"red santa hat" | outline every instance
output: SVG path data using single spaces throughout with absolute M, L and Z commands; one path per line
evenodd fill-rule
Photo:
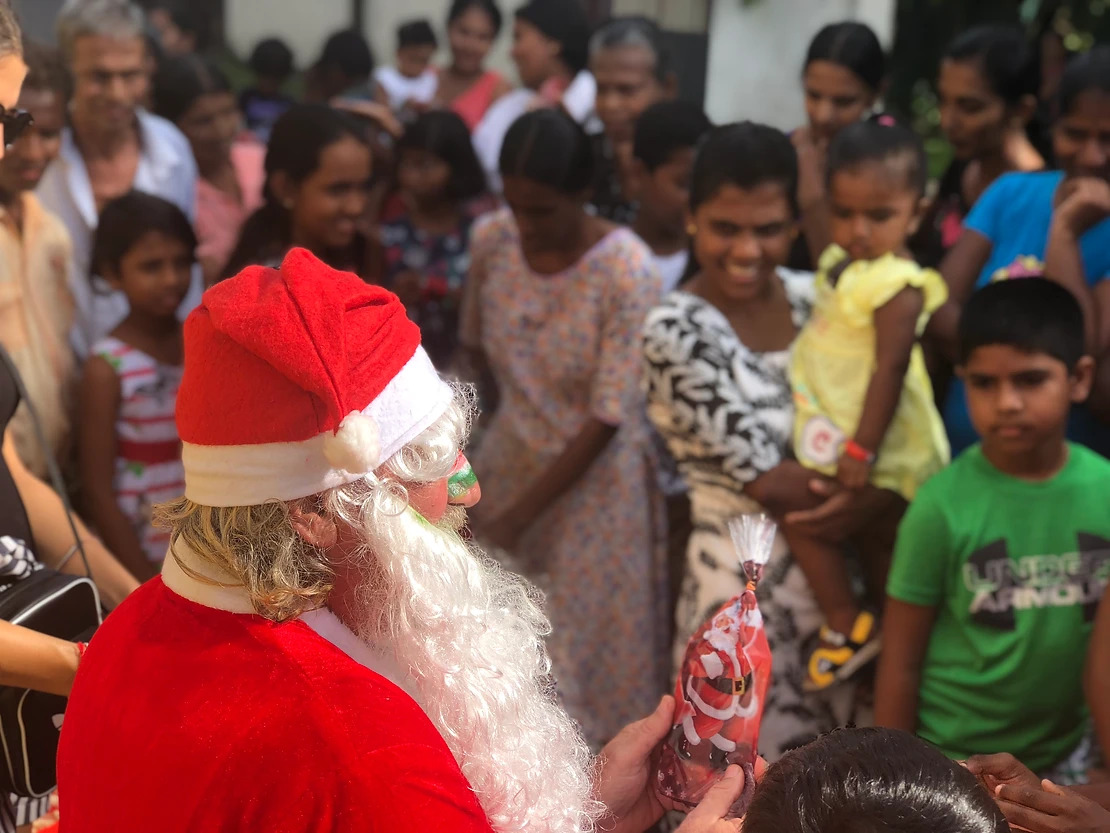
M 294 249 L 278 270 L 253 267 L 209 290 L 185 324 L 185 369 L 177 401 L 177 422 L 183 446 L 187 498 L 199 504 L 218 507 L 245 506 L 309 496 L 365 477 L 433 424 L 448 409 L 453 395 L 420 345 L 419 331 L 396 296 L 351 274 L 333 270 L 303 249 Z

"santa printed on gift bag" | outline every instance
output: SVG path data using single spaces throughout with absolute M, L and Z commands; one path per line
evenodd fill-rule
M 727 602 L 693 635 L 686 649 L 675 692 L 676 706 L 674 726 L 663 750 L 657 775 L 657 790 L 661 796 L 682 807 L 693 808 L 731 764 L 743 766 L 746 775 L 744 792 L 729 811 L 732 818 L 743 814 L 754 790 L 754 770 L 760 722 L 771 675 L 771 655 L 755 593 L 774 541 L 775 525 L 763 516 L 744 516 L 729 524 L 749 584 L 743 593 Z

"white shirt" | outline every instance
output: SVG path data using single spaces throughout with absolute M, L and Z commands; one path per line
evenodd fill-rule
M 127 299 L 121 292 L 103 291 L 94 292 L 89 275 L 93 237 L 98 221 L 98 213 L 89 174 L 70 127 L 63 131 L 60 155 L 48 168 L 37 190 L 37 195 L 44 206 L 60 218 L 71 236 L 76 267 L 72 288 L 78 318 L 73 341 L 80 356 L 86 356 L 93 343 L 116 327 L 128 314 Z M 140 156 L 132 188 L 161 197 L 181 208 L 190 219 L 194 219 L 197 169 L 189 143 L 174 124 L 139 109 L 137 113 L 140 137 Z M 192 286 L 179 311 L 182 318 L 198 305 L 203 291 L 203 279 L 199 268 L 194 270 Z
M 393 66 L 379 67 L 374 73 L 374 78 L 387 94 L 390 108 L 395 111 L 400 111 L 409 102 L 428 103 L 432 101 L 438 89 L 438 74 L 430 68 L 414 79 L 403 75 Z
M 685 273 L 689 262 L 689 250 L 683 249 L 673 254 L 667 255 L 654 255 L 655 264 L 662 278 L 663 294 L 665 295 L 677 288 L 678 285 Z
M 535 91 L 521 87 L 506 94 L 494 102 L 473 132 L 472 141 L 479 160 L 486 173 L 491 190 L 495 193 L 501 192 L 501 181 L 499 171 L 499 161 L 502 145 L 507 132 L 515 121 L 536 106 L 539 97 Z M 595 119 L 594 110 L 596 95 L 596 82 L 591 74 L 584 70 L 575 77 L 564 93 L 562 103 L 567 112 L 589 131 Z

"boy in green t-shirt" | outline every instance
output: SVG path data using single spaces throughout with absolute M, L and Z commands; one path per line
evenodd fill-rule
M 890 575 L 876 695 L 876 719 L 880 725 L 913 731 L 960 760 L 978 753 L 1010 752 L 1033 769 L 1066 784 L 1084 778 L 1087 765 L 1082 759 L 1088 725 L 1083 686 L 1083 669 L 1094 616 L 1110 571 L 1110 462 L 1064 439 L 1070 407 L 1088 397 L 1094 364 L 1085 354 L 1083 314 L 1069 291 L 1046 279 L 1028 278 L 992 284 L 974 295 L 966 307 L 960 324 L 959 357 L 971 418 L 981 440 L 920 489 L 901 525 Z

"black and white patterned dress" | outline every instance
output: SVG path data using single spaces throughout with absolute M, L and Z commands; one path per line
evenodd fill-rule
M 688 545 L 686 570 L 676 612 L 675 664 L 679 662 L 689 636 L 713 611 L 744 588 L 740 567 L 726 529 L 729 518 L 763 509 L 743 492 L 744 486 L 788 458 L 793 428 L 792 392 L 788 377 L 790 350 L 758 353 L 745 348 L 723 314 L 705 299 L 676 290 L 649 314 L 645 327 L 644 366 L 649 416 L 668 446 L 690 491 L 694 530 Z M 780 536 L 758 592 L 774 657 L 773 680 L 761 732 L 760 751 L 769 760 L 849 721 L 863 722 L 855 710 L 855 690 L 845 686 L 819 696 L 802 693 L 802 646 L 819 629 L 822 618 L 804 577 Z M 813 275 L 780 269 L 779 273 L 792 309 L 794 324 L 800 329 L 811 313 L 814 297 Z

